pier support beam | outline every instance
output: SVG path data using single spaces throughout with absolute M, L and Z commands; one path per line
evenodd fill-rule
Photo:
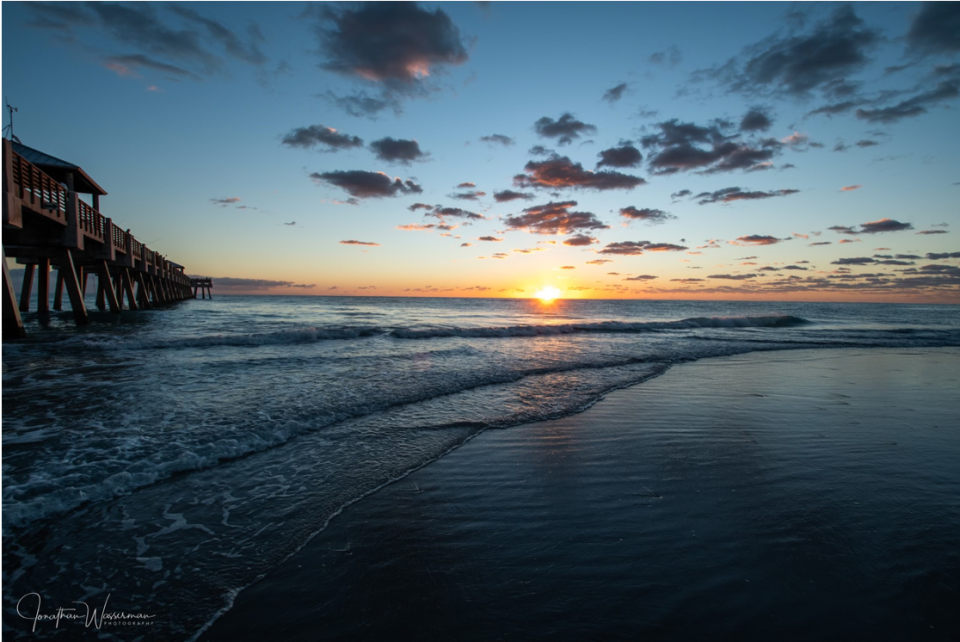
M 26 335 L 21 316 L 18 308 L 14 289 L 5 254 L 5 251 L 2 256 L 3 268 L 3 305 L 2 312 L 3 328 L 2 333 L 4 339 L 11 339 L 22 338 Z M 9 144 L 5 140 L 4 145 Z M 6 146 L 4 150 L 6 153 Z
M 122 282 L 123 290 L 126 294 L 129 310 L 137 310 L 138 306 L 135 298 L 130 271 L 130 267 L 120 267 L 120 278 Z
M 19 305 L 19 309 L 21 312 L 25 312 L 29 311 L 30 301 L 30 297 L 32 292 L 32 288 L 35 266 L 34 264 L 27 264 L 24 268 L 24 274 Z
M 59 266 L 57 270 L 57 278 L 55 287 L 53 309 L 57 311 L 62 311 L 62 306 L 64 283 L 64 272 L 62 266 Z
M 99 288 L 98 295 L 98 301 L 102 292 L 109 306 L 111 314 L 120 314 L 120 306 L 117 299 L 117 295 L 112 282 L 108 266 L 106 260 L 102 260 L 97 263 Z
M 39 260 L 37 277 L 38 295 L 37 309 L 38 313 L 49 313 L 49 289 L 50 267 L 50 258 L 43 258 Z
M 89 324 L 89 318 L 87 314 L 75 267 L 70 250 L 66 248 L 61 264 L 61 269 L 65 271 L 65 283 L 74 317 L 76 324 L 80 326 Z

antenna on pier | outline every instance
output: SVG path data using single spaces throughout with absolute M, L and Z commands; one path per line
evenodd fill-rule
M 11 106 L 5 97 L 6 106 L 9 113 L 9 124 L 3 128 L 3 137 L 9 136 L 12 140 L 22 144 L 19 138 L 14 135 L 13 130 L 13 113 L 18 112 L 17 108 Z

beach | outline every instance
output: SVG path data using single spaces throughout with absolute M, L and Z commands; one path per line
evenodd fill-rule
M 198 638 L 207 641 L 246 639 L 503 639 L 953 640 L 960 632 L 960 372 L 960 349 L 890 348 L 753 353 L 678 364 L 658 378 L 611 393 L 583 413 L 502 430 L 487 430 L 454 451 L 348 507 L 295 555 L 237 596 L 231 608 Z

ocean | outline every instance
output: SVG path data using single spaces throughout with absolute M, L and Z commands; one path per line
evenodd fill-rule
M 548 304 L 535 300 L 339 297 L 219 296 L 211 300 L 193 300 L 162 310 L 93 315 L 93 325 L 76 329 L 69 314 L 53 316 L 39 328 L 35 315 L 27 314 L 28 339 L 3 345 L 3 521 L 4 637 L 69 636 L 69 627 L 40 622 L 35 632 L 23 625 L 22 611 L 42 601 L 41 612 L 79 601 L 158 618 L 137 631 L 145 639 L 191 639 L 232 604 L 237 593 L 286 561 L 349 505 L 441 457 L 486 430 L 505 429 L 582 412 L 610 392 L 656 378 L 678 363 L 747 353 L 815 348 L 923 348 L 960 346 L 958 306 L 826 303 L 558 300 Z

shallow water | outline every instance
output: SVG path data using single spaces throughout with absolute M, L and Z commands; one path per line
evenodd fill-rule
M 504 428 L 583 411 L 609 391 L 656 377 L 676 362 L 756 351 L 817 347 L 916 347 L 960 345 L 960 315 L 956 306 L 840 304 L 602 301 L 558 301 L 551 305 L 526 300 L 247 297 L 189 301 L 167 310 L 95 316 L 92 327 L 75 329 L 68 315 L 54 317 L 41 332 L 28 314 L 29 339 L 3 347 L 3 509 L 5 612 L 27 591 L 47 592 L 49 604 L 112 594 L 117 607 L 179 613 L 166 630 L 146 628 L 146 636 L 190 637 L 238 591 L 266 573 L 299 548 L 347 504 L 433 460 L 487 428 Z

